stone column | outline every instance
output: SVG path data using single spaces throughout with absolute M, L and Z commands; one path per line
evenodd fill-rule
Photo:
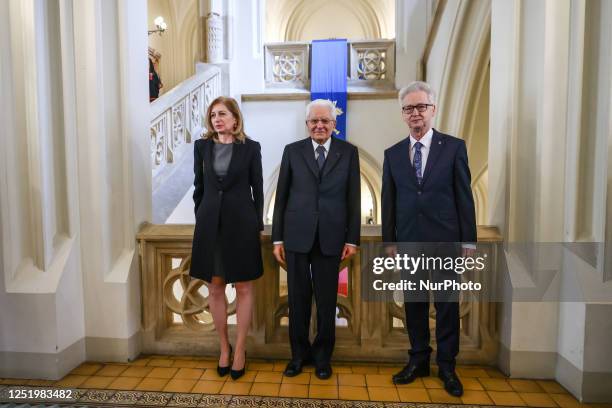
M 119 2 L 66 0 L 58 2 L 11 0 L 0 3 L 0 19 L 9 33 L 1 38 L 0 61 L 4 103 L 2 112 L 3 136 L 0 163 L 0 241 L 2 258 L 0 264 L 0 333 L 0 377 L 17 377 L 58 379 L 85 360 L 125 361 L 138 355 L 140 321 L 138 255 L 135 246 L 135 234 L 142 222 L 151 220 L 151 176 L 148 139 L 149 109 L 147 90 L 147 36 L 145 0 Z
M 610 210 L 608 195 L 612 126 L 610 120 L 612 93 L 612 62 L 609 51 L 612 31 L 606 22 L 612 17 L 612 5 L 606 1 L 550 1 L 534 2 L 494 0 L 492 4 L 489 171 L 489 205 L 492 224 L 499 225 L 506 241 L 505 253 L 509 261 L 499 266 L 511 278 L 502 312 L 500 365 L 507 374 L 517 377 L 553 377 L 582 401 L 601 402 L 612 400 L 612 390 L 604 385 L 612 381 L 612 363 L 606 344 L 612 336 L 609 316 L 612 311 L 612 288 L 605 272 L 605 265 L 612 256 L 608 249 Z M 555 277 L 544 298 L 517 302 L 512 297 L 515 288 L 534 285 L 537 271 L 554 271 Z M 543 243 L 556 243 L 559 254 L 555 265 L 542 253 Z M 573 246 L 562 245 L 563 242 L 579 243 Z M 571 248 L 586 248 L 582 252 Z

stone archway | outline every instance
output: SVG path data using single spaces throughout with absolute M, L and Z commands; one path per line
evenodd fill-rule
M 266 2 L 266 18 L 267 22 L 266 37 L 266 42 L 295 41 L 309 41 L 315 38 L 322 38 L 339 37 L 353 39 L 393 38 L 395 34 L 395 0 L 337 0 L 333 2 L 322 0 L 271 0 Z M 343 15 L 343 21 L 334 20 L 336 15 Z M 325 19 L 330 19 L 331 23 L 324 23 Z
M 435 37 L 429 46 L 431 50 L 424 62 L 426 66 L 426 80 L 437 90 L 438 96 L 436 101 L 438 110 L 435 127 L 465 140 L 467 147 L 474 191 L 480 195 L 480 201 L 477 206 L 477 220 L 486 220 L 488 189 L 487 173 L 488 163 L 490 67 L 491 21 L 491 3 L 483 1 L 473 1 L 458 3 L 446 3 L 440 20 L 446 23 L 440 26 Z M 440 57 L 444 62 L 440 65 Z

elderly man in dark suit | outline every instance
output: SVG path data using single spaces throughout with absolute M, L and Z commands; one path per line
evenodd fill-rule
M 292 357 L 284 372 L 289 377 L 299 375 L 304 364 L 315 361 L 315 376 L 321 379 L 329 378 L 332 373 L 330 362 L 335 342 L 335 323 L 339 265 L 342 260 L 355 254 L 360 241 L 360 176 L 358 151 L 356 147 L 347 142 L 331 136 L 335 126 L 336 110 L 334 104 L 327 100 L 318 99 L 311 102 L 306 109 L 306 123 L 310 136 L 303 140 L 287 145 L 284 150 L 279 174 L 274 211 L 272 236 L 275 258 L 287 268 L 289 311 L 289 329 Z M 309 340 L 310 316 L 313 292 L 317 311 L 317 334 L 312 345 Z
M 403 119 L 410 129 L 410 136 L 386 150 L 384 156 L 382 198 L 382 229 L 384 242 L 438 243 L 432 247 L 443 247 L 447 254 L 450 248 L 457 248 L 456 255 L 473 256 L 476 238 L 475 212 L 466 147 L 463 140 L 441 133 L 430 127 L 436 112 L 434 94 L 429 85 L 423 82 L 414 82 L 399 91 Z M 455 397 L 463 394 L 463 387 L 455 373 L 455 359 L 459 349 L 459 306 L 456 300 L 441 299 L 437 297 L 434 304 L 436 309 L 436 331 L 438 375 L 443 382 L 447 392 Z M 429 344 L 429 301 L 427 297 L 419 299 L 405 299 L 406 325 L 411 345 L 409 362 L 401 371 L 392 377 L 395 384 L 407 384 L 420 377 L 429 375 L 429 360 L 432 349 Z M 449 243 L 461 243 L 461 251 L 457 245 Z

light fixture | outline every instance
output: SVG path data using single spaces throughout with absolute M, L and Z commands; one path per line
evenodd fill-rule
M 159 16 L 154 19 L 154 23 L 157 29 L 153 30 L 148 30 L 148 35 L 150 35 L 154 33 L 159 33 L 160 37 L 162 33 L 166 31 L 167 27 L 167 25 L 164 20 L 162 16 Z

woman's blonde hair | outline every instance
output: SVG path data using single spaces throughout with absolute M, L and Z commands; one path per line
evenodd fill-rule
M 234 98 L 229 97 L 219 96 L 210 103 L 206 113 L 206 125 L 208 130 L 204 136 L 205 139 L 211 138 L 216 141 L 218 141 L 218 134 L 214 129 L 211 118 L 211 113 L 214 106 L 218 104 L 224 105 L 232 114 L 236 120 L 236 126 L 232 133 L 236 142 L 240 143 L 244 143 L 247 137 L 244 131 L 243 117 L 237 102 Z

